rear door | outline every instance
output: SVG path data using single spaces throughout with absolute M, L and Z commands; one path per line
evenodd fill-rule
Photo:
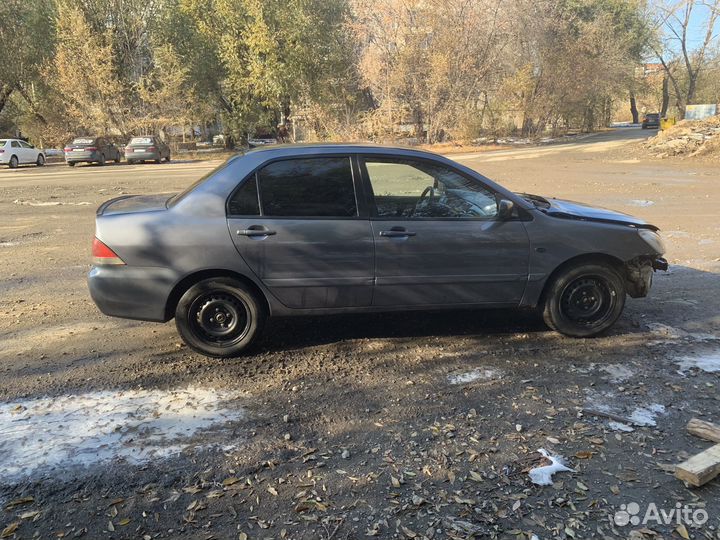
M 373 282 L 373 239 L 369 221 L 359 210 L 357 191 L 357 171 L 349 154 L 285 159 L 267 163 L 242 182 L 228 201 L 228 223 L 237 251 L 253 271 L 282 303 L 291 308 L 334 308 L 368 306 L 371 302 Z
M 376 249 L 376 285 L 373 298 L 373 306 L 437 306 L 459 304 L 518 305 L 527 284 L 529 261 L 529 241 L 523 223 L 518 219 L 499 219 L 496 193 L 476 179 L 435 160 L 366 156 L 361 162 L 361 169 L 367 181 L 371 219 Z
M 36 150 L 32 148 L 30 144 L 24 141 L 19 141 L 21 157 L 20 161 L 24 163 L 34 163 L 37 158 L 37 154 Z

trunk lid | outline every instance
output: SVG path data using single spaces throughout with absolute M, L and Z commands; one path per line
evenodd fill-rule
M 167 210 L 167 201 L 175 194 L 171 193 L 147 195 L 125 195 L 107 201 L 100 206 L 97 211 L 97 216 L 103 216 L 143 212 L 162 211 Z

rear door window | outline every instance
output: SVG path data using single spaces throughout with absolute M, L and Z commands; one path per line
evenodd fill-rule
M 268 164 L 256 173 L 256 178 L 262 215 L 280 217 L 333 217 L 344 218 L 357 216 L 358 212 L 350 156 L 338 157 L 310 158 L 282 160 Z

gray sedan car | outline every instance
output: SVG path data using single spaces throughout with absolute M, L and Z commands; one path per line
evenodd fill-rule
M 237 355 L 255 339 L 268 316 L 472 307 L 530 307 L 539 309 L 548 326 L 568 336 L 589 337 L 607 330 L 621 316 L 626 298 L 647 296 L 655 269 L 666 269 L 663 244 L 655 226 L 628 215 L 571 202 L 512 192 L 474 171 L 442 156 L 422 151 L 364 145 L 280 145 L 254 150 L 233 158 L 177 195 L 122 196 L 98 207 L 89 288 L 95 303 L 107 315 L 162 322 L 175 318 L 178 331 L 189 346 L 205 355 L 223 357 Z
M 121 154 L 119 149 L 110 141 L 103 137 L 83 136 L 85 137 L 77 137 L 68 145 L 64 149 L 64 155 L 66 163 L 70 166 L 74 166 L 78 163 L 96 163 L 100 165 L 105 165 L 107 161 L 114 161 L 119 164 L 121 160 Z
M 170 149 L 159 137 L 151 136 L 138 136 L 131 139 L 125 148 L 125 156 L 128 163 L 133 164 L 139 162 L 153 161 L 158 164 L 163 160 L 170 161 L 171 158 Z

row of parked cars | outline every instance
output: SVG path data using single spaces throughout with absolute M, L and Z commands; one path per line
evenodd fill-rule
M 156 136 L 143 136 L 133 137 L 122 150 L 109 139 L 102 137 L 83 136 L 75 138 L 63 151 L 65 161 L 70 167 L 78 163 L 97 163 L 101 165 L 111 161 L 118 163 L 122 160 L 123 155 L 129 164 L 152 161 L 158 163 L 171 160 L 171 152 L 169 146 Z M 38 148 L 24 140 L 15 138 L 2 138 L 0 142 L 0 164 L 7 165 L 11 168 L 15 168 L 21 165 L 32 164 L 44 166 L 46 158 L 46 151 Z
M 129 164 L 152 161 L 159 163 L 164 160 L 169 162 L 171 158 L 170 148 L 157 136 L 143 136 L 133 137 L 127 144 L 122 151 L 111 141 L 103 137 L 82 136 L 84 137 L 77 137 L 68 145 L 64 149 L 65 162 L 70 166 L 80 163 L 96 163 L 103 165 L 110 160 L 120 164 L 124 152 L 125 158 Z

